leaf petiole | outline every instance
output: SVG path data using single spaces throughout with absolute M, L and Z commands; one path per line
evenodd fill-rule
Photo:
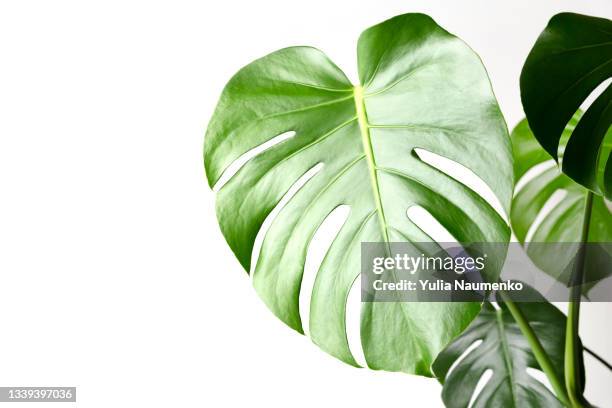
M 569 406 L 569 400 L 562 382 L 558 377 L 555 372 L 551 361 L 530 325 L 520 309 L 510 298 L 505 292 L 501 291 L 499 293 L 508 309 L 528 342 L 536 359 L 542 370 L 546 375 L 557 397 L 564 406 Z
M 579 343 L 579 324 L 580 306 L 582 291 L 582 284 L 584 280 L 584 274 L 585 254 L 586 250 L 585 245 L 588 241 L 593 198 L 593 193 L 589 190 L 586 195 L 584 216 L 582 232 L 574 272 L 572 278 L 570 296 L 568 307 L 568 317 L 566 327 L 565 362 L 565 376 L 566 388 L 573 407 L 581 407 L 588 406 L 582 395 L 583 385 L 582 375 L 580 371 L 582 357 L 582 353 Z

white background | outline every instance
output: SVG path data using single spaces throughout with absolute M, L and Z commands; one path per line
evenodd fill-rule
M 214 197 L 205 183 L 201 154 L 204 131 L 221 89 L 235 71 L 255 58 L 288 45 L 313 45 L 325 51 L 352 79 L 356 78 L 355 45 L 360 31 L 396 14 L 413 11 L 427 12 L 445 28 L 465 39 L 482 57 L 510 127 L 522 117 L 518 86 L 519 70 L 534 40 L 554 13 L 564 10 L 611 17 L 612 1 L 334 1 L 330 0 L 286 1 L 4 1 L 0 6 L 0 386 L 78 386 L 79 407 L 185 407 L 440 406 L 440 387 L 434 380 L 353 368 L 337 361 L 276 320 L 255 295 L 249 280 L 222 239 L 214 214 Z M 610 305 L 585 305 L 583 335 L 585 343 L 612 360 Z M 611 374 L 589 359 L 588 393 L 599 406 L 612 406 Z

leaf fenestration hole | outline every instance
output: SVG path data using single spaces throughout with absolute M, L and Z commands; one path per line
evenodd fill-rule
M 338 234 L 348 218 L 350 211 L 350 205 L 340 205 L 330 212 L 317 229 L 308 246 L 300 290 L 299 301 L 299 311 L 305 333 L 309 336 L 309 321 L 310 303 L 316 276 L 325 257 Z
M 469 403 L 467 407 L 472 408 L 476 400 L 482 391 L 493 375 L 493 370 L 491 369 L 487 369 L 482 375 L 477 383 Z
M 406 212 L 407 217 L 420 229 L 441 247 L 449 256 L 453 257 L 457 255 L 457 251 L 460 247 L 459 254 L 466 250 L 453 235 L 428 211 L 424 208 L 420 206 L 410 206 Z
M 580 106 L 580 108 L 584 113 L 588 109 L 593 102 L 599 97 L 612 82 L 612 78 L 608 78 L 600 83 L 589 95 L 583 102 Z
M 345 322 L 346 330 L 347 340 L 351 354 L 357 363 L 362 367 L 367 367 L 367 364 L 363 349 L 361 338 L 361 278 L 358 276 L 353 283 L 350 290 L 347 298 L 345 315 L 346 323 Z
M 257 263 L 263 240 L 268 230 L 280 212 L 284 207 L 301 188 L 320 171 L 321 171 L 324 165 L 323 163 L 318 163 L 303 174 L 289 189 L 282 198 L 274 209 L 268 215 L 262 224 L 257 234 L 251 255 L 251 265 L 250 276 L 253 277 L 253 273 Z
M 457 239 L 434 217 L 427 210 L 420 206 L 415 205 L 408 208 L 406 212 L 408 218 L 418 227 L 436 242 L 441 243 L 447 243 L 458 244 Z
M 514 196 L 526 185 L 533 180 L 539 176 L 547 170 L 557 165 L 555 161 L 551 159 L 537 164 L 532 167 L 516 182 L 514 190 Z
M 260 145 L 244 153 L 229 165 L 223 172 L 221 176 L 213 188 L 213 192 L 218 192 L 248 161 L 265 151 L 295 136 L 297 132 L 293 131 L 288 131 L 274 137 Z
M 591 91 L 587 98 L 586 97 L 579 107 L 579 108 L 583 113 L 587 111 L 593 103 L 606 89 L 612 82 L 612 78 L 608 78 L 600 83 L 598 86 Z M 565 146 L 561 146 L 561 141 L 564 138 L 560 138 L 560 144 L 558 149 L 558 153 L 561 157 L 564 149 L 565 151 Z M 575 128 L 574 126 L 568 126 L 570 122 L 568 121 L 565 126 L 573 132 Z M 574 136 L 572 132 L 570 139 Z
M 437 169 L 453 179 L 469 188 L 480 196 L 497 212 L 504 221 L 508 222 L 508 217 L 500 201 L 489 185 L 471 170 L 463 165 L 455 161 L 441 155 L 419 148 L 415 148 L 414 152 L 420 160 Z
M 526 369 L 528 375 L 530 376 L 544 385 L 550 392 L 554 394 L 554 390 L 551 385 L 545 373 L 540 370 L 534 368 L 528 367 Z
M 470 353 L 481 345 L 483 341 L 484 340 L 480 339 L 475 341 L 467 348 L 464 351 L 453 363 L 449 368 L 447 373 L 446 376 L 448 377 L 453 371 Z
M 528 247 L 529 243 L 538 229 L 542 223 L 554 209 L 554 208 L 560 204 L 563 199 L 568 195 L 567 191 L 562 189 L 557 189 L 548 199 L 542 207 L 540 211 L 534 220 L 529 228 L 525 237 L 526 246 Z

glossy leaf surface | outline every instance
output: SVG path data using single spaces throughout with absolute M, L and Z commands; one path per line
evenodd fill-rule
M 250 271 L 253 246 L 263 223 L 283 198 L 285 202 L 267 229 L 253 273 L 254 287 L 271 310 L 289 326 L 303 333 L 299 299 L 307 253 L 315 232 L 333 210 L 343 205 L 350 206 L 350 212 L 319 267 L 310 299 L 309 333 L 316 345 L 349 364 L 357 365 L 348 344 L 346 330 L 346 302 L 350 290 L 360 272 L 360 242 L 400 241 L 429 242 L 433 240 L 407 216 L 407 209 L 416 205 L 425 209 L 460 242 L 507 242 L 510 230 L 502 218 L 475 191 L 419 158 L 418 148 L 458 162 L 484 180 L 508 211 L 512 188 L 512 167 L 508 134 L 485 71 L 476 53 L 425 15 L 407 13 L 365 30 L 358 42 L 359 85 L 354 85 L 321 51 L 308 47 L 291 47 L 274 52 L 244 67 L 227 84 L 207 130 L 205 142 L 205 164 L 209 185 L 214 186 L 228 167 L 253 149 L 288 131 L 296 134 L 252 157 L 217 193 L 217 216 L 224 236 L 246 271 Z M 480 304 L 458 303 L 363 303 L 361 315 L 361 338 L 365 357 L 370 368 L 431 375 L 430 366 L 438 352 L 467 326 L 480 311 Z M 312 176 L 298 188 L 305 175 Z
M 521 96 L 525 112 L 530 126 L 539 142 L 552 157 L 558 160 L 558 148 L 561 136 L 568 122 L 591 93 L 601 84 L 612 77 L 612 20 L 570 13 L 562 13 L 553 17 L 536 42 L 526 61 L 521 74 Z M 577 182 L 598 194 L 612 198 L 612 162 L 610 158 L 612 139 L 606 136 L 612 122 L 612 84 L 608 84 L 587 110 L 580 121 L 572 129 L 572 135 L 566 147 L 562 170 Z

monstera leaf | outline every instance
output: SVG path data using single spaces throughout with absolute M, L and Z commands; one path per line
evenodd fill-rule
M 612 20 L 569 13 L 555 15 L 536 42 L 527 59 L 522 71 L 520 84 L 522 101 L 529 124 L 539 142 L 549 154 L 558 159 L 558 148 L 561 136 L 567 123 L 585 100 L 602 82 L 612 77 Z M 610 158 L 611 145 L 610 135 L 606 140 L 606 135 L 612 123 L 612 83 L 608 85 L 590 106 L 576 126 L 572 130 L 572 135 L 565 149 L 562 171 L 574 180 L 598 194 L 604 194 L 608 199 L 612 199 L 612 162 Z
M 228 167 L 253 149 L 289 131 L 295 134 L 251 157 L 217 193 L 217 216 L 225 239 L 245 269 L 249 272 L 255 239 L 268 215 L 278 206 L 276 214 L 265 233 L 253 275 L 255 289 L 270 309 L 289 326 L 302 333 L 304 323 L 300 317 L 299 298 L 307 250 L 316 231 L 333 210 L 342 205 L 350 206 L 350 213 L 330 246 L 317 274 L 310 300 L 309 334 L 315 343 L 329 353 L 350 364 L 357 365 L 348 345 L 346 330 L 346 302 L 350 290 L 360 272 L 360 242 L 402 241 L 431 242 L 431 238 L 407 216 L 407 209 L 416 205 L 425 209 L 460 242 L 507 242 L 510 228 L 485 200 L 459 181 L 423 160 L 419 155 L 426 151 L 460 163 L 485 181 L 507 210 L 511 199 L 512 171 L 509 140 L 503 119 L 480 60 L 468 46 L 424 15 L 407 13 L 365 30 L 358 42 L 359 85 L 353 85 L 336 65 L 317 49 L 306 47 L 290 47 L 270 54 L 242 68 L 227 84 L 207 129 L 204 157 L 209 185 L 214 186 Z M 369 367 L 431 376 L 430 366 L 438 352 L 470 323 L 480 310 L 479 303 L 389 303 L 376 302 L 362 304 L 362 346 Z
M 538 142 L 531 131 L 525 119 L 516 126 L 511 135 L 514 159 L 514 169 L 517 185 L 524 184 L 514 195 L 511 216 L 511 222 L 514 233 L 520 242 L 525 244 L 527 240 L 537 244 L 527 246 L 527 253 L 538 267 L 564 283 L 568 283 L 570 271 L 567 267 L 574 255 L 565 243 L 580 243 L 585 222 L 588 222 L 588 243 L 612 242 L 612 215 L 604 197 L 596 195 L 592 197 L 592 206 L 589 218 L 585 220 L 586 197 L 589 190 L 575 182 L 563 173 Z M 565 159 L 564 149 L 568 139 L 581 119 L 582 114 L 578 111 L 568 123 L 560 140 L 559 150 L 556 155 L 563 163 Z M 554 194 L 559 191 L 564 193 L 560 201 L 550 208 L 543 219 L 539 215 Z M 541 173 L 535 168 L 536 175 L 531 178 L 528 174 L 525 183 L 520 181 L 534 166 L 540 166 Z M 588 280 L 593 281 L 603 277 L 590 275 Z M 558 249 L 552 244 L 561 243 Z
M 495 309 L 491 304 L 487 303 L 479 315 L 462 335 L 451 343 L 438 357 L 433 366 L 433 370 L 443 384 L 442 399 L 448 408 L 486 407 L 535 407 L 561 407 L 561 404 L 546 387 L 528 373 L 527 368 L 541 370 L 526 339 L 505 304 L 498 299 L 499 308 Z M 550 359 L 558 377 L 563 379 L 563 369 L 566 315 L 540 297 L 541 302 L 515 303 L 531 326 Z M 493 372 L 478 396 L 474 398 L 474 393 L 481 378 L 489 369 Z M 539 295 L 532 289 L 528 288 L 534 300 Z

